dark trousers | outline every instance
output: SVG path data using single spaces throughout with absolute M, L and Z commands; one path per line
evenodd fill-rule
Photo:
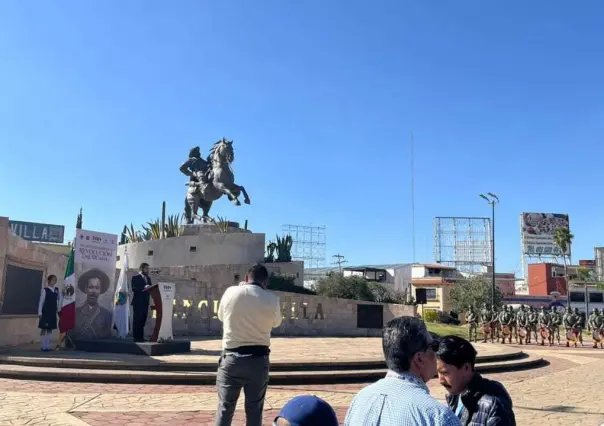
M 244 390 L 245 402 L 246 426 L 262 426 L 264 401 L 269 379 L 269 356 L 245 356 L 233 354 L 228 354 L 220 357 L 217 378 L 218 403 L 215 426 L 230 426 L 242 388 Z
M 133 303 L 133 339 L 136 341 L 142 341 L 144 338 L 144 329 L 148 314 L 149 307 L 149 303 Z

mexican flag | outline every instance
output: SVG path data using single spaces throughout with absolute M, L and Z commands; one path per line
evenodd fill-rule
M 60 333 L 64 333 L 74 328 L 75 326 L 75 284 L 74 261 L 75 254 L 73 246 L 72 247 L 65 273 L 65 277 L 61 294 L 61 299 L 59 315 L 59 329 Z

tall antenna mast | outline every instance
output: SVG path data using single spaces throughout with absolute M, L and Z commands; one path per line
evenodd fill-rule
M 414 165 L 414 134 L 412 130 L 411 135 L 410 143 L 411 153 L 411 206 L 412 232 L 412 253 L 413 263 L 417 262 L 416 261 L 416 249 L 415 226 L 415 188 Z

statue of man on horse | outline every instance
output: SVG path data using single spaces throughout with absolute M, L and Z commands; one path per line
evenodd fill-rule
M 231 166 L 234 160 L 233 142 L 223 138 L 214 144 L 207 159 L 202 159 L 199 146 L 192 148 L 189 153 L 189 158 L 180 166 L 180 172 L 189 177 L 188 188 L 185 203 L 185 209 L 184 213 L 187 224 L 193 224 L 196 219 L 206 223 L 214 220 L 208 215 L 213 202 L 225 195 L 237 206 L 242 205 L 238 198 L 242 194 L 244 198 L 244 203 L 250 204 L 250 199 L 244 187 L 236 184 Z M 203 214 L 198 216 L 198 211 L 201 206 Z

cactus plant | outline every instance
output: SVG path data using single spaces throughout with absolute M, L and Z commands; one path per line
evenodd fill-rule
M 271 241 L 268 242 L 266 249 L 265 263 L 270 263 L 275 261 L 274 255 L 278 245 Z
M 293 244 L 293 238 L 289 234 L 282 237 L 276 236 L 276 243 L 277 257 L 276 262 L 291 262 L 292 258 L 291 255 L 291 251 Z

